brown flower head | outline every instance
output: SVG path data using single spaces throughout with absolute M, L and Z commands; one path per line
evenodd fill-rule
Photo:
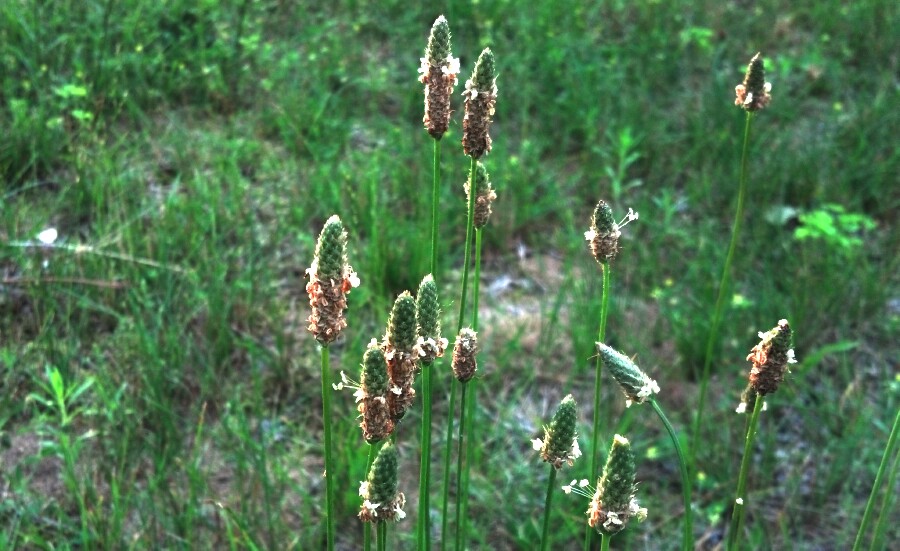
M 399 460 L 396 448 L 391 442 L 387 442 L 380 449 L 367 476 L 367 480 L 361 483 L 359 493 L 364 500 L 358 517 L 365 522 L 385 522 L 389 520 L 399 521 L 405 517 L 405 513 L 402 509 L 405 503 L 405 495 L 398 491 L 399 485 L 398 472 Z
M 392 418 L 395 423 L 401 420 L 412 403 L 415 395 L 413 384 L 418 368 L 419 355 L 415 348 L 417 340 L 416 302 L 408 291 L 404 291 L 397 298 L 392 309 L 387 333 L 382 346 L 390 380 L 390 387 L 388 395 L 388 402 Z
M 789 364 L 796 363 L 794 351 L 791 347 L 792 337 L 792 331 L 787 321 L 783 318 L 774 329 L 764 333 L 759 331 L 761 342 L 753 348 L 747 358 L 752 364 L 749 377 L 750 385 L 755 392 L 762 396 L 775 392 L 782 381 L 788 369 Z
M 389 382 L 385 357 L 374 338 L 370 343 L 364 355 L 362 373 L 359 389 L 355 394 L 362 419 L 360 425 L 365 440 L 371 444 L 385 439 L 394 430 L 394 423 L 391 417 L 387 399 L 389 392 Z
M 626 437 L 616 434 L 602 476 L 598 483 L 587 512 L 589 525 L 599 532 L 611 535 L 619 532 L 625 528 L 632 516 L 640 521 L 646 519 L 647 509 L 639 507 L 635 497 L 635 480 L 636 472 L 633 453 Z
M 451 35 L 447 21 L 442 14 L 437 19 L 432 26 L 425 57 L 421 58 L 420 75 L 419 79 L 425 86 L 425 113 L 423 121 L 427 131 L 434 139 L 439 140 L 448 129 L 451 112 L 450 103 L 453 88 L 457 82 L 457 76 L 460 70 L 459 60 L 451 55 L 450 46 Z
M 764 66 L 760 53 L 757 53 L 752 59 L 747 69 L 743 83 L 736 86 L 735 91 L 736 96 L 735 105 L 752 112 L 765 108 L 771 100 L 770 92 L 771 90 L 771 83 L 765 81 Z
M 485 48 L 479 56 L 473 75 L 466 83 L 466 88 L 463 94 L 465 101 L 465 108 L 462 143 L 465 154 L 476 159 L 480 158 L 491 151 L 491 139 L 489 135 L 490 126 L 494 113 L 497 95 L 496 79 L 494 57 L 489 48 Z
M 492 213 L 492 202 L 498 197 L 492 188 L 488 172 L 482 163 L 479 160 L 476 164 L 476 169 L 474 177 L 475 181 L 475 191 L 476 195 L 473 216 L 473 226 L 480 229 L 486 225 Z M 468 200 L 470 192 L 469 179 L 463 184 Z
M 477 351 L 477 335 L 471 328 L 463 328 L 459 333 L 454 348 L 451 366 L 455 377 L 462 383 L 466 383 L 474 377 L 477 367 L 476 357 Z
M 346 295 L 355 287 L 359 286 L 359 279 L 347 262 L 346 251 L 347 235 L 338 216 L 334 215 L 327 220 L 319 237 L 312 266 L 306 272 L 309 278 L 306 288 L 312 312 L 308 319 L 309 323 L 308 329 L 322 345 L 327 345 L 336 340 L 347 324 L 344 315 L 347 305 Z
M 609 205 L 601 199 L 597 205 L 592 216 L 591 227 L 584 235 L 586 240 L 590 243 L 590 250 L 599 264 L 606 264 L 615 258 L 618 251 L 618 240 L 621 235 L 621 228 L 630 222 L 638 219 L 639 215 L 631 209 L 622 221 L 616 223 Z

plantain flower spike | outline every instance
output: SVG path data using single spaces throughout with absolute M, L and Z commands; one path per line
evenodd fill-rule
M 605 265 L 615 258 L 618 251 L 618 240 L 621 235 L 621 228 L 639 217 L 638 213 L 630 209 L 623 220 L 616 223 L 611 209 L 605 201 L 600 200 L 597 205 L 592 216 L 591 227 L 584 235 L 586 240 L 590 243 L 591 252 L 599 264 Z
M 388 401 L 392 419 L 395 423 L 401 420 L 412 403 L 415 395 L 413 387 L 414 378 L 418 368 L 418 354 L 415 349 L 417 339 L 416 324 L 416 302 L 408 291 L 404 291 L 395 300 L 390 317 L 387 334 L 382 345 L 391 385 L 388 395 Z
M 436 140 L 440 140 L 448 129 L 451 112 L 450 102 L 453 89 L 457 83 L 460 70 L 460 64 L 459 59 L 452 56 L 450 43 L 451 35 L 447 21 L 442 14 L 435 21 L 432 27 L 424 57 L 421 60 L 419 80 L 425 85 L 425 113 L 423 121 L 427 131 Z
M 358 517 L 365 522 L 385 522 L 391 520 L 398 521 L 406 517 L 402 508 L 405 504 L 405 495 L 398 491 L 398 455 L 394 445 L 389 440 L 379 451 L 367 476 L 367 480 L 361 483 L 359 493 L 364 500 Z
M 471 328 L 463 328 L 459 333 L 454 348 L 451 366 L 454 374 L 458 381 L 462 383 L 466 383 L 474 377 L 477 367 L 476 357 L 477 351 L 477 335 Z
M 420 360 L 425 364 L 432 364 L 437 357 L 442 357 L 449 341 L 441 336 L 440 316 L 441 312 L 438 299 L 437 287 L 432 275 L 428 274 L 423 279 L 417 292 L 416 301 L 416 329 L 418 337 L 415 348 Z
M 752 364 L 749 376 L 749 383 L 755 393 L 763 396 L 775 392 L 782 381 L 791 364 L 796 363 L 795 355 L 792 346 L 792 331 L 787 321 L 783 318 L 775 328 L 765 333 L 759 332 L 760 343 L 753 348 L 747 358 Z M 748 406 L 753 406 L 748 402 Z
M 370 445 L 383 440 L 393 432 L 394 423 L 391 417 L 387 398 L 389 394 L 389 381 L 386 362 L 383 352 L 374 339 L 369 344 L 363 358 L 361 381 L 358 389 L 355 394 L 362 420 L 360 424 L 364 438 Z
M 306 270 L 309 280 L 306 287 L 312 312 L 308 319 L 308 329 L 322 345 L 326 346 L 337 339 L 342 331 L 347 325 L 344 315 L 347 305 L 347 295 L 351 289 L 359 285 L 359 279 L 348 263 L 346 253 L 347 235 L 338 216 L 333 214 L 327 221 L 319 237 L 312 266 Z
M 478 159 L 491 151 L 491 139 L 489 133 L 490 125 L 494 114 L 497 95 L 496 78 L 494 57 L 489 48 L 485 48 L 480 55 L 476 63 L 472 76 L 466 83 L 463 95 L 465 99 L 465 111 L 464 115 L 462 144 L 465 155 Z
M 735 90 L 736 97 L 735 105 L 740 107 L 749 112 L 754 112 L 763 109 L 770 103 L 771 99 L 770 92 L 772 87 L 770 82 L 765 82 L 764 64 L 760 53 L 757 53 L 752 59 L 749 64 L 742 84 L 736 85 Z
M 479 160 L 476 164 L 476 171 L 474 176 L 475 182 L 475 191 L 476 195 L 473 216 L 473 226 L 478 229 L 483 228 L 487 223 L 492 213 L 492 202 L 498 197 L 492 188 L 488 172 L 482 163 Z M 471 192 L 468 179 L 464 185 L 468 200 Z
M 643 403 L 654 394 L 659 393 L 660 389 L 656 381 L 649 378 L 630 358 L 608 346 L 598 342 L 596 346 L 602 361 L 624 392 L 626 396 L 626 407 L 630 407 L 632 403 Z
M 544 439 L 534 439 L 532 443 L 535 450 L 539 450 L 543 461 L 552 464 L 554 468 L 558 470 L 565 464 L 573 466 L 576 459 L 582 455 L 578 445 L 576 428 L 577 420 L 576 402 L 571 394 L 565 397 L 558 407 L 549 426 L 544 427 L 545 434 Z
M 647 517 L 647 509 L 639 507 L 635 497 L 635 480 L 636 472 L 633 453 L 629 442 L 625 437 L 616 434 L 608 458 L 587 512 L 589 525 L 601 533 L 613 535 L 623 530 L 631 518 L 637 518 L 639 522 Z

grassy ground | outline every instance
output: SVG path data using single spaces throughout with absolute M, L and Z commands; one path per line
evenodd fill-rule
M 416 287 L 429 263 L 430 139 L 421 127 L 422 91 L 415 74 L 432 20 L 447 15 L 466 79 L 481 47 L 490 46 L 497 57 L 499 97 L 489 169 L 500 197 L 486 235 L 482 355 L 470 505 L 471 548 L 531 549 L 539 535 L 546 471 L 528 444 L 567 391 L 582 404 L 582 449 L 589 438 L 593 351 L 600 301 L 600 273 L 582 241 L 594 203 L 604 197 L 621 215 L 632 206 L 642 218 L 628 227 L 615 265 L 608 341 L 634 355 L 664 389 L 659 398 L 687 439 L 712 308 L 733 214 L 743 114 L 731 101 L 750 56 L 762 50 L 775 100 L 754 120 L 748 213 L 712 381 L 709 421 L 698 451 L 697 535 L 714 544 L 725 524 L 740 459 L 744 419 L 734 414 L 757 333 L 786 316 L 795 329 L 798 364 L 762 419 L 747 527 L 753 548 L 845 549 L 853 538 L 900 398 L 897 336 L 900 329 L 898 194 L 898 8 L 894 2 L 755 2 L 540 2 L 526 9 L 517 2 L 447 3 L 424 10 L 399 2 L 47 2 L 11 0 L 0 5 L 0 366 L 0 548 L 319 548 L 324 536 L 318 349 L 305 328 L 308 313 L 304 285 L 316 235 L 329 214 L 339 213 L 351 234 L 350 260 L 364 284 L 351 294 L 350 327 L 331 364 L 355 375 L 367 340 L 380 335 L 393 297 Z M 635 549 L 676 549 L 682 515 L 674 451 L 648 411 L 624 410 L 623 398 L 608 383 L 603 441 L 626 429 L 639 458 L 640 495 L 651 516 L 613 543 Z M 458 113 L 445 141 L 440 279 L 447 314 L 454 312 L 464 236 L 463 182 L 468 162 L 457 146 L 461 131 Z M 337 429 L 340 549 L 358 547 L 357 490 L 365 464 L 351 393 L 336 395 Z M 401 439 L 410 517 L 394 531 L 398 548 L 411 548 L 417 488 L 417 429 Z M 580 542 L 586 502 L 561 494 L 556 499 L 556 549 Z M 439 375 L 434 423 L 445 426 L 447 375 Z M 35 245 L 38 232 L 57 229 L 56 248 Z M 560 475 L 565 481 L 586 474 L 586 463 Z

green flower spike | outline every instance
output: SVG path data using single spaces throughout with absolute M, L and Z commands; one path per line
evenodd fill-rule
M 398 455 L 395 447 L 391 442 L 387 442 L 380 450 L 367 476 L 367 480 L 361 483 L 359 493 L 364 500 L 359 515 L 360 519 L 366 522 L 385 522 L 389 520 L 394 520 L 398 521 L 406 517 L 402 508 L 405 504 L 405 495 L 398 491 Z
M 478 159 L 491 151 L 491 139 L 489 135 L 490 125 L 494 114 L 497 95 L 495 62 L 494 57 L 489 48 L 484 48 L 478 59 L 472 77 L 467 81 L 463 95 L 465 99 L 465 111 L 463 125 L 463 136 L 462 141 L 464 153 L 468 156 Z
M 347 324 L 344 315 L 347 305 L 346 295 L 355 287 L 359 286 L 359 279 L 347 262 L 346 250 L 347 242 L 347 235 L 338 216 L 333 214 L 327 221 L 319 237 L 312 266 L 306 272 L 310 280 L 306 287 L 312 312 L 308 319 L 309 323 L 308 329 L 322 345 L 327 345 L 336 340 Z
M 532 443 L 535 450 L 539 450 L 542 460 L 552 464 L 554 468 L 560 469 L 564 463 L 573 466 L 575 460 L 582 455 L 578 445 L 576 428 L 577 420 L 576 402 L 571 394 L 565 397 L 558 407 L 549 426 L 544 426 L 545 434 L 544 440 L 534 439 Z
M 627 407 L 634 403 L 643 403 L 654 394 L 658 393 L 660 389 L 656 381 L 651 379 L 628 357 L 606 345 L 598 342 L 596 345 L 602 361 L 625 393 Z
M 417 341 L 416 322 L 416 302 L 408 291 L 404 291 L 395 301 L 390 318 L 383 348 L 391 384 L 388 395 L 391 417 L 395 423 L 401 420 L 412 403 L 415 395 L 413 387 L 414 378 L 418 368 L 418 354 L 414 349 Z
M 584 233 L 585 238 L 590 244 L 591 252 L 599 264 L 606 264 L 615 258 L 618 251 L 618 240 L 621 235 L 621 228 L 630 222 L 638 219 L 639 215 L 631 209 L 623 220 L 616 223 L 611 209 L 605 201 L 600 200 L 594 211 L 590 230 Z
M 626 527 L 630 519 L 634 517 L 641 521 L 647 517 L 647 510 L 640 507 L 635 499 L 635 480 L 636 472 L 633 453 L 626 437 L 616 434 L 607 461 L 587 513 L 589 525 L 601 533 L 612 535 L 618 533 Z
M 437 287 L 431 274 L 423 279 L 417 292 L 416 303 L 416 321 L 418 338 L 415 347 L 418 355 L 422 362 L 430 364 L 438 357 L 442 357 L 449 341 L 441 336 L 440 316 L 441 312 L 438 299 Z
M 491 185 L 488 172 L 482 163 L 479 160 L 476 165 L 475 184 L 475 191 L 476 195 L 475 200 L 473 216 L 473 227 L 480 229 L 486 225 L 492 213 L 491 205 L 497 196 Z M 467 204 L 470 191 L 468 179 L 463 186 L 467 195 Z
M 743 83 L 736 86 L 735 91 L 736 96 L 735 105 L 752 112 L 765 108 L 771 100 L 770 92 L 771 90 L 771 83 L 765 81 L 764 66 L 760 53 L 757 53 L 752 59 L 747 69 Z
M 419 79 L 425 86 L 425 113 L 423 121 L 427 131 L 435 140 L 440 140 L 448 128 L 451 112 L 450 103 L 453 87 L 457 84 L 460 67 L 459 59 L 452 56 L 450 43 L 451 35 L 447 21 L 442 14 L 436 20 L 432 26 L 425 57 L 421 58 L 420 75 Z
M 387 399 L 389 388 L 389 382 L 385 357 L 374 338 L 370 343 L 364 355 L 362 368 L 361 383 L 355 395 L 358 403 L 358 409 L 362 418 L 360 425 L 363 432 L 364 439 L 371 444 L 384 440 L 393 431 L 394 423 L 391 418 Z

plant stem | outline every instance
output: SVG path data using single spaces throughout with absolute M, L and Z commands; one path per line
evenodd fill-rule
M 334 551 L 335 530 L 334 507 L 334 487 L 335 471 L 333 467 L 332 450 L 331 405 L 331 378 L 329 362 L 329 346 L 321 346 L 321 372 L 324 433 L 324 445 L 326 488 L 326 525 L 327 551 Z
M 883 541 L 887 528 L 894 499 L 896 496 L 892 491 L 887 490 L 883 499 L 881 509 L 870 548 L 870 551 L 874 551 L 886 548 Z M 891 489 L 896 487 L 896 478 L 898 470 L 898 465 L 900 465 L 900 453 L 895 456 L 894 462 L 887 480 L 886 488 Z
M 387 539 L 387 521 L 376 522 L 376 537 L 377 541 L 376 546 L 377 551 L 387 551 L 386 541 Z
M 365 472 L 366 478 L 374 462 L 377 452 L 375 444 L 368 444 L 369 449 Z M 364 551 L 371 551 L 371 523 L 367 522 L 363 522 L 364 532 Z
M 451 454 L 453 440 L 454 414 L 456 403 L 457 388 L 460 384 L 451 374 L 451 388 L 448 409 L 448 419 L 443 462 L 442 513 L 441 551 L 445 551 L 445 543 L 448 538 L 449 512 L 449 498 Z
M 476 167 L 477 159 L 471 158 L 469 177 L 469 192 L 467 223 L 464 259 L 463 276 L 461 286 L 461 293 L 457 329 L 457 335 L 463 327 L 463 323 L 466 303 L 469 271 L 469 267 L 471 259 L 472 239 L 472 235 L 474 227 L 475 183 Z
M 557 469 L 552 465 L 550 465 L 550 474 L 545 501 L 543 528 L 541 540 L 541 551 L 547 551 L 549 548 L 549 522 L 553 493 L 553 489 L 556 481 Z
M 730 242 L 719 284 L 711 328 L 708 336 L 700 385 L 698 404 L 690 445 L 690 463 L 692 471 L 696 475 L 696 451 L 698 447 L 699 435 L 701 429 L 713 353 L 717 339 L 723 313 L 731 266 L 735 252 L 742 221 L 747 186 L 750 131 L 753 112 L 747 111 L 743 141 L 737 205 Z
M 745 439 L 745 445 L 739 474 L 738 485 L 726 547 L 726 551 L 737 551 L 739 534 L 742 528 L 746 499 L 746 489 L 747 477 L 752 459 L 752 446 L 756 435 L 759 418 L 764 400 L 763 395 L 757 395 L 752 414 Z
M 692 511 L 691 488 L 691 480 L 688 470 L 684 454 L 681 447 L 679 439 L 673 427 L 669 421 L 655 398 L 651 398 L 650 403 L 664 425 L 673 443 L 678 458 L 682 481 L 682 490 L 685 512 L 685 516 L 683 528 L 683 538 L 682 549 L 690 550 L 693 549 L 693 534 Z
M 441 145 L 441 141 L 436 138 L 433 142 L 433 175 L 432 198 L 432 219 L 431 242 L 431 274 L 436 279 L 437 275 L 438 241 L 439 213 L 438 206 L 440 194 L 441 172 L 440 174 Z
M 611 536 L 607 534 L 603 533 L 601 533 L 601 551 L 609 551 L 610 546 Z
M 456 523 L 457 529 L 455 543 L 455 551 L 462 551 L 464 547 L 462 528 L 462 480 L 463 470 L 466 463 L 466 440 L 467 418 L 466 414 L 467 408 L 467 393 L 468 383 L 461 383 L 462 391 L 461 395 L 460 418 L 460 422 L 458 432 L 458 445 L 456 482 L 457 492 Z
M 853 551 L 858 551 L 862 546 L 862 541 L 865 533 L 871 520 L 871 515 L 878 492 L 882 484 L 882 480 L 895 445 L 900 425 L 900 410 L 898 410 L 891 432 L 880 463 L 872 489 L 865 508 L 863 516 L 853 547 Z M 890 492 L 894 489 L 889 486 L 887 491 Z
M 432 376 L 433 362 L 423 363 L 422 370 L 422 389 L 423 401 L 421 439 L 418 530 L 418 549 L 422 551 L 428 551 L 430 547 L 430 513 L 429 498 L 430 476 L 431 440 L 431 395 L 433 391 Z
M 592 434 L 590 452 L 590 481 L 594 482 L 598 476 L 599 464 L 599 450 L 601 385 L 602 361 L 598 354 L 596 360 L 594 394 Z M 605 342 L 605 335 L 608 313 L 610 281 L 611 277 L 610 270 L 609 262 L 601 264 L 602 275 L 602 296 L 598 342 Z M 584 551 L 589 551 L 594 532 L 590 525 L 585 525 Z

